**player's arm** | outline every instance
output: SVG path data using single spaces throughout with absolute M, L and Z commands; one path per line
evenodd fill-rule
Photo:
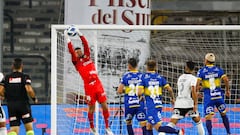
M 167 83 L 164 87 L 164 89 L 167 89 L 170 95 L 172 104 L 174 104 L 175 100 L 174 92 L 173 91 L 172 87 L 168 84 Z
M 122 94 L 124 90 L 124 84 L 119 84 L 118 89 L 117 87 L 117 92 L 118 94 Z
M 64 33 L 65 39 L 67 43 L 69 52 L 71 54 L 72 58 L 72 62 L 75 63 L 76 63 L 77 59 L 74 49 L 73 45 L 67 33 L 67 30 L 65 30 Z
M 0 85 L 0 96 L 4 97 L 5 89 L 3 85 Z
M 38 103 L 38 99 L 37 99 L 34 91 L 31 85 L 29 84 L 27 84 L 26 83 L 25 88 L 28 94 L 34 102 L 34 103 Z
M 76 29 L 77 33 L 79 36 L 83 44 L 84 50 L 84 55 L 88 57 L 90 57 L 90 50 L 87 39 L 85 37 L 78 29 Z
M 194 106 L 193 110 L 196 112 L 197 111 L 198 101 L 198 97 L 196 89 L 196 86 L 191 86 L 191 90 L 192 98 L 194 102 Z
M 230 91 L 229 80 L 227 76 L 228 75 L 224 75 L 223 74 L 222 79 L 225 85 L 225 93 L 227 97 L 230 97 Z
M 31 85 L 31 80 L 28 74 L 27 76 L 26 74 L 25 79 L 24 81 L 26 82 L 24 82 L 26 91 L 28 95 L 29 95 L 34 102 L 34 103 L 38 103 L 38 99 L 37 99 L 34 91 Z

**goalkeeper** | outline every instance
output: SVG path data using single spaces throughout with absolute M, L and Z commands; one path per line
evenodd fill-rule
M 77 34 L 80 38 L 83 44 L 83 46 L 84 50 L 82 51 L 80 47 L 74 48 L 72 43 L 68 35 L 66 30 L 65 29 L 64 36 L 65 34 L 65 39 L 67 42 L 68 48 L 70 53 L 72 57 L 72 62 L 76 69 L 79 73 L 83 80 L 86 98 L 86 100 L 88 104 L 88 117 L 90 125 L 90 129 L 91 131 L 94 135 L 98 135 L 98 134 L 94 127 L 94 118 L 95 104 L 97 100 L 100 103 L 103 110 L 104 111 L 102 111 L 105 123 L 106 131 L 107 135 L 113 135 L 113 134 L 109 127 L 109 116 L 110 116 L 107 103 L 107 99 L 106 94 L 103 88 L 103 86 L 99 78 L 94 64 L 90 57 L 90 51 L 89 47 L 88 42 L 81 32 L 76 28 L 75 28 Z

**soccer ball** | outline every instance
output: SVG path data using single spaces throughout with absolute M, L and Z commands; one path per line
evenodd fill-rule
M 70 36 L 75 36 L 77 34 L 76 30 L 77 28 L 76 27 L 71 25 L 67 30 L 67 34 Z

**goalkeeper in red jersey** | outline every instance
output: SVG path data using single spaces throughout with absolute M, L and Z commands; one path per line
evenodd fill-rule
M 99 78 L 94 64 L 90 57 L 90 51 L 89 47 L 88 42 L 81 32 L 76 28 L 76 32 L 82 41 L 84 50 L 82 51 L 80 47 L 74 48 L 74 47 L 68 35 L 66 29 L 64 33 L 66 39 L 69 51 L 72 57 L 72 62 L 76 69 L 79 73 L 83 80 L 86 98 L 88 105 L 88 117 L 90 125 L 90 129 L 91 131 L 94 135 L 98 135 L 98 132 L 95 130 L 94 125 L 94 118 L 95 104 L 97 100 L 101 105 L 103 111 L 102 111 L 105 122 L 106 131 L 107 135 L 113 135 L 113 134 L 109 127 L 109 116 L 110 116 L 107 103 L 107 98 L 102 84 Z

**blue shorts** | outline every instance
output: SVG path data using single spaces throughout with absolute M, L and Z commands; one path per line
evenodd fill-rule
M 144 106 L 144 103 L 142 102 L 140 102 L 140 107 L 129 108 L 128 106 L 125 106 L 125 117 L 126 121 L 131 121 L 136 114 L 136 118 L 139 122 L 146 121 L 146 110 Z
M 216 107 L 220 113 L 224 112 L 226 109 L 226 105 L 223 99 L 214 99 L 216 100 L 211 100 L 207 102 L 204 103 L 204 109 L 205 115 L 212 114 L 214 114 L 214 108 Z
M 162 115 L 161 117 L 162 108 L 161 107 L 159 108 L 155 108 L 147 110 L 147 115 L 148 123 L 150 123 L 152 125 L 158 124 L 157 123 L 162 121 Z

